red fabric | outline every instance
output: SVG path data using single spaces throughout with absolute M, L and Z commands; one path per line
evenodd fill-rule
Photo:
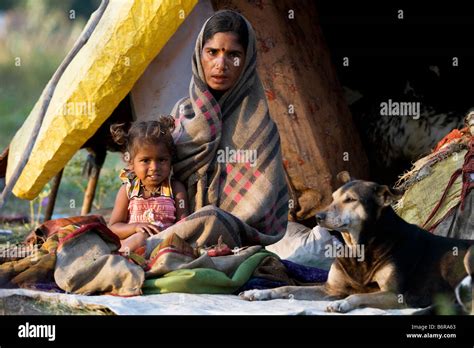
M 86 216 L 79 216 L 49 220 L 45 222 L 35 230 L 28 234 L 25 240 L 25 244 L 36 244 L 39 239 L 46 240 L 50 236 L 56 233 L 61 228 L 72 224 L 80 226 L 98 222 L 105 225 L 106 223 L 102 216 L 98 215 L 88 215 Z
M 453 130 L 448 134 L 440 141 L 438 143 L 433 151 L 433 152 L 437 152 L 442 146 L 451 142 L 456 139 L 460 139 L 467 131 L 467 127 L 460 130 L 456 129 Z
M 59 237 L 58 250 L 60 250 L 63 244 L 74 238 L 91 230 L 94 230 L 100 234 L 102 238 L 115 244 L 117 248 L 120 248 L 120 241 L 117 235 L 112 232 L 106 225 L 100 222 L 96 222 L 92 223 L 83 225 L 73 232 L 68 234 L 64 238 Z

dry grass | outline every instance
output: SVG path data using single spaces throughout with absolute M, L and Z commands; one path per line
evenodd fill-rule
M 26 296 L 14 295 L 0 299 L 0 315 L 116 315 L 106 307 L 96 306 L 92 306 L 74 307 L 58 301 L 43 301 L 28 297 Z

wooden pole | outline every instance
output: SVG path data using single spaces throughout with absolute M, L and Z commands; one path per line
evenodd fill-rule
M 58 191 L 64 169 L 62 169 L 53 179 L 52 187 L 51 192 L 48 198 L 49 198 L 44 217 L 44 221 L 47 221 L 51 219 L 53 214 L 54 209 Z
M 85 193 L 84 199 L 81 211 L 81 215 L 86 215 L 90 213 L 96 190 L 100 174 L 100 171 L 102 167 L 101 165 L 94 165 L 92 168 L 87 187 Z

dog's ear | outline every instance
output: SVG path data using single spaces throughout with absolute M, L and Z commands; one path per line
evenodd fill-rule
M 464 264 L 465 268 L 469 275 L 473 276 L 474 274 L 474 245 L 472 245 L 466 254 L 464 258 Z
M 402 191 L 394 189 L 390 189 L 387 185 L 377 185 L 376 190 L 376 194 L 380 200 L 381 206 L 388 206 L 399 200 L 402 197 L 403 193 Z
M 351 181 L 352 181 L 352 179 L 348 171 L 341 171 L 341 172 L 337 174 L 337 177 L 338 181 L 342 183 L 343 185 Z

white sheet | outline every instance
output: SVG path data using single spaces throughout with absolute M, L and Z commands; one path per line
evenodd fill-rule
M 100 305 L 108 308 L 113 312 L 119 315 L 342 315 L 333 313 L 327 313 L 323 311 L 329 302 L 322 301 L 278 300 L 249 302 L 242 300 L 237 296 L 231 295 L 201 295 L 181 293 L 175 293 L 132 297 L 126 298 L 106 295 L 98 296 L 89 296 L 52 293 L 26 289 L 0 289 L 0 298 L 16 295 L 26 296 L 40 300 L 49 301 L 59 301 L 75 307 L 81 307 L 87 305 Z M 350 315 L 410 315 L 419 309 L 385 310 L 370 308 L 353 310 Z

